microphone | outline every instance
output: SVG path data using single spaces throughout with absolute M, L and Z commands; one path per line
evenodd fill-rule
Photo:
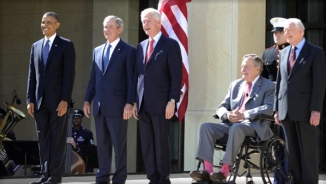
M 14 99 L 16 99 L 16 104 L 19 105 L 21 104 L 21 101 L 16 91 L 17 90 L 12 91 L 14 92 Z

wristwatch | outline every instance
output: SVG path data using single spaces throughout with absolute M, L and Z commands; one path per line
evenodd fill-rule
M 175 99 L 171 99 L 170 101 L 171 103 L 175 103 Z

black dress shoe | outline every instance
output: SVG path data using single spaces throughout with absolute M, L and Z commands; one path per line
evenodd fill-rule
M 222 172 L 217 172 L 219 173 L 211 173 L 210 175 L 210 179 L 215 182 L 225 182 L 226 181 L 226 177 L 225 176 Z
M 30 184 L 42 184 L 42 183 L 47 181 L 49 179 L 45 178 L 40 178 L 39 180 L 35 182 L 31 182 Z
M 61 184 L 61 181 L 53 181 L 52 178 L 49 178 L 48 180 L 42 183 L 43 184 Z
M 197 171 L 192 171 L 190 172 L 190 176 L 193 180 L 198 181 L 211 181 L 210 178 L 210 177 L 209 173 L 205 170 L 201 171 L 203 172 Z

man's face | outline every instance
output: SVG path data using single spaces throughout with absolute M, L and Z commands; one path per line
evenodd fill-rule
M 249 82 L 253 82 L 256 77 L 260 74 L 260 67 L 258 66 L 255 67 L 254 65 L 254 61 L 252 57 L 246 57 L 248 58 L 244 58 L 242 62 L 241 69 L 242 78 L 246 81 Z
M 59 28 L 60 24 L 61 23 L 57 22 L 55 18 L 51 16 L 43 16 L 41 24 L 41 28 L 43 32 L 44 35 L 48 38 L 55 34 L 57 29 Z
M 103 30 L 104 36 L 110 43 L 114 41 L 118 38 L 119 38 L 120 35 L 123 30 L 122 27 L 117 27 L 115 19 L 110 19 L 106 21 L 103 25 Z
M 152 38 L 159 32 L 161 28 L 161 24 L 160 20 L 156 20 L 153 14 L 152 13 L 148 13 L 143 17 L 142 22 L 143 29 L 146 34 L 147 35 Z
M 73 121 L 73 126 L 81 126 L 82 120 L 82 118 L 74 118 Z
M 288 43 L 295 46 L 303 39 L 303 30 L 299 28 L 296 27 L 294 23 L 289 23 L 291 24 L 285 25 L 284 29 L 284 33 L 285 37 L 286 38 Z
M 286 43 L 287 41 L 284 35 L 284 32 L 282 31 L 275 31 L 273 34 L 275 44 L 277 45 L 281 45 Z

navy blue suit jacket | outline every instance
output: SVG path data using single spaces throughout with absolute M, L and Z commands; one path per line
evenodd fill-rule
M 136 54 L 136 49 L 132 46 L 120 40 L 113 52 L 110 58 L 109 64 L 105 71 L 103 71 L 102 64 L 105 47 L 106 43 L 99 46 L 94 49 L 93 54 L 93 59 L 91 71 L 87 89 L 84 101 L 93 102 L 93 110 L 94 116 L 97 116 L 98 112 L 101 106 L 102 112 L 109 116 L 123 116 L 123 110 L 126 103 L 133 104 L 132 97 L 132 90 L 134 69 L 134 65 Z
M 137 60 L 134 87 L 136 87 L 137 95 L 135 94 L 134 98 L 138 105 L 138 109 L 139 111 L 142 102 L 144 102 L 147 110 L 149 113 L 159 115 L 164 115 L 166 106 L 170 99 L 175 99 L 176 102 L 178 102 L 180 98 L 180 93 L 182 78 L 182 59 L 181 54 L 180 47 L 177 41 L 173 39 L 167 37 L 162 34 L 154 49 L 152 54 L 148 60 L 148 64 L 143 64 L 146 56 L 147 48 L 149 43 L 149 39 L 142 41 L 137 47 Z
M 69 40 L 58 35 L 57 35 L 54 40 L 49 53 L 46 65 L 44 67 L 42 54 L 44 38 L 36 42 L 32 45 L 30 58 L 28 79 L 27 94 L 27 103 L 35 103 L 35 110 L 39 109 L 43 100 L 44 100 L 47 108 L 52 111 L 56 110 L 58 105 L 61 100 L 65 101 L 70 102 L 73 88 L 75 72 L 75 57 L 76 59 L 75 51 L 73 43 Z

